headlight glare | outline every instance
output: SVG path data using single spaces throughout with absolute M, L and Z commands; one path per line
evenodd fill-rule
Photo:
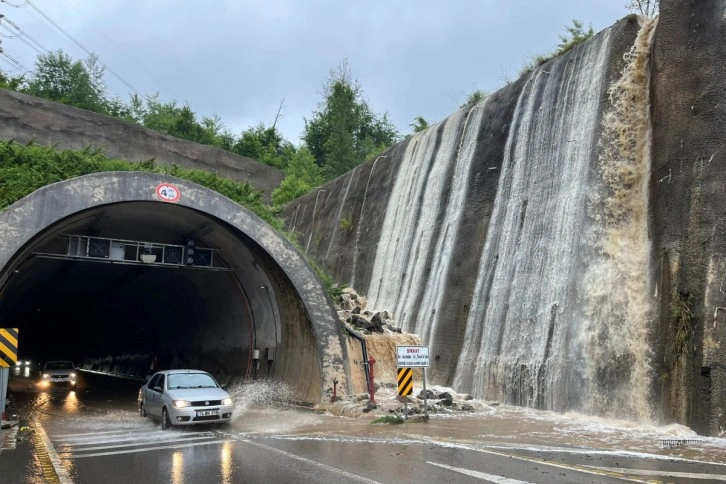
M 177 408 L 183 408 L 191 406 L 190 402 L 183 400 L 174 400 L 173 402 L 172 400 L 172 405 Z
M 232 399 L 229 397 L 222 399 L 221 403 L 223 404 L 221 405 L 232 405 Z
M 43 379 L 49 379 L 49 377 L 50 377 L 48 373 L 43 373 L 42 376 Z

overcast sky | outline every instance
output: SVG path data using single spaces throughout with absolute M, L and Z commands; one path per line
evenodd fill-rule
M 62 50 L 76 59 L 86 59 L 88 51 L 99 55 L 106 68 L 107 93 L 127 102 L 133 90 L 145 97 L 157 93 L 164 102 L 188 103 L 199 119 L 217 114 L 234 135 L 261 122 L 270 126 L 283 99 L 282 119 L 277 124 L 286 139 L 298 145 L 305 118 L 310 119 L 322 98 L 322 87 L 330 72 L 346 58 L 353 78 L 359 82 L 369 106 L 377 114 L 386 113 L 402 135 L 411 133 L 410 125 L 418 115 L 433 123 L 451 115 L 476 88 L 491 93 L 518 77 L 521 68 L 535 56 L 552 52 L 574 18 L 599 32 L 630 13 L 621 0 L 259 0 L 0 0 L 0 14 L 6 15 L 0 26 L 3 52 L 27 69 L 32 69 L 39 52 Z M 0 54 L 0 70 L 21 73 L 9 58 Z M 25 35 L 20 35 L 8 21 L 14 23 Z

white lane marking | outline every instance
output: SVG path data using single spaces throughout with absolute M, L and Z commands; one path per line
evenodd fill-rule
M 237 438 L 236 440 L 280 454 L 286 457 L 300 461 L 326 470 L 361 482 L 372 484 L 382 484 L 377 481 L 371 480 L 366 478 L 319 462 L 269 446 L 256 442 L 241 438 Z
M 706 479 L 718 481 L 726 481 L 726 475 L 720 474 L 692 473 L 673 471 L 650 470 L 626 468 L 598 467 L 592 467 L 594 468 L 612 472 L 617 472 L 623 474 L 630 474 L 646 476 L 655 476 L 674 477 L 696 479 Z
M 57 443 L 59 447 L 92 445 L 110 442 L 130 442 L 153 441 L 180 440 L 203 437 L 208 438 L 217 438 L 216 434 L 209 433 L 197 434 L 187 434 L 177 435 L 166 433 L 152 434 L 123 435 L 117 436 L 120 438 L 114 438 L 111 436 L 105 436 L 104 438 L 88 439 L 62 440 L 58 441 L 54 436 L 52 437 Z
M 510 458 L 532 463 L 576 471 L 583 473 L 601 476 L 604 475 L 611 477 L 616 477 L 626 481 L 648 483 L 651 481 L 641 480 L 631 477 L 626 477 L 622 471 L 614 472 L 604 470 L 600 470 L 594 467 L 588 467 L 579 465 L 562 463 L 562 464 L 549 461 L 510 454 L 482 449 L 471 449 L 478 452 Z
M 67 438 L 82 437 L 92 435 L 100 435 L 109 434 L 122 433 L 136 431 L 140 431 L 145 430 L 140 428 L 124 428 L 110 431 L 96 432 L 91 432 L 68 434 L 63 434 L 53 435 L 53 438 L 59 439 L 62 438 Z
M 48 437 L 42 425 L 32 417 L 31 418 L 35 432 L 39 435 L 45 447 L 52 465 L 61 484 L 74 484 L 74 481 L 70 477 L 68 473 L 61 463 L 61 459 L 56 452 L 51 441 Z
M 164 446 L 159 446 L 124 450 L 109 452 L 104 452 L 79 455 L 72 455 L 67 457 L 63 457 L 64 460 L 103 456 L 124 454 L 145 452 L 157 450 L 163 450 L 183 448 L 224 443 L 232 441 L 228 439 L 221 440 L 209 441 L 204 442 L 185 444 L 179 444 Z
M 149 441 L 143 442 L 136 441 L 136 442 L 108 445 L 104 445 L 88 447 L 67 446 L 63 448 L 69 450 L 60 450 L 59 453 L 67 454 L 70 453 L 80 453 L 98 450 L 117 448 L 121 448 L 148 445 Z M 190 442 L 200 440 L 209 440 L 214 437 L 193 437 L 195 438 L 175 439 L 154 440 L 153 443 L 162 444 L 167 443 Z
M 460 468 L 438 463 L 427 461 L 428 464 L 440 467 L 469 476 L 499 484 L 533 484 L 526 481 L 522 481 L 501 476 L 488 474 L 468 469 Z

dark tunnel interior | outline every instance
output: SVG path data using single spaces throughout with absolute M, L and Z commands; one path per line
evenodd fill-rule
M 143 201 L 104 205 L 77 213 L 46 229 L 22 249 L 6 268 L 8 274 L 0 290 L 0 326 L 19 328 L 18 357 L 39 362 L 54 359 L 68 359 L 85 368 L 123 371 L 132 375 L 146 373 L 154 355 L 156 368 L 201 368 L 228 382 L 234 379 L 272 378 L 293 382 L 300 380 L 289 361 L 316 359 L 314 334 L 297 326 L 306 326 L 308 318 L 288 279 L 272 258 L 241 231 L 205 213 L 173 204 Z M 206 250 L 210 258 L 190 263 L 166 258 L 175 248 L 184 247 L 192 241 L 198 253 Z M 155 262 L 146 262 L 139 256 L 154 247 Z M 89 252 L 90 243 L 106 244 L 101 252 Z M 286 327 L 294 327 L 295 341 L 286 337 Z M 313 389 L 319 382 L 307 383 Z

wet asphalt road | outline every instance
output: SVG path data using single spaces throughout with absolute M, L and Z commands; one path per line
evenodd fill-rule
M 139 417 L 135 407 L 139 383 L 86 375 L 76 391 L 39 391 L 30 379 L 17 378 L 11 382 L 14 398 L 28 417 L 48 455 L 40 458 L 36 455 L 28 466 L 28 482 L 44 482 L 36 477 L 46 472 L 38 469 L 45 460 L 50 462 L 59 483 L 155 483 L 194 484 L 215 483 L 379 482 L 384 483 L 439 482 L 560 483 L 656 482 L 726 482 L 726 468 L 715 459 L 705 462 L 654 455 L 578 446 L 545 446 L 510 438 L 507 442 L 483 436 L 473 421 L 439 419 L 434 415 L 428 423 L 393 425 L 372 424 L 366 420 L 335 417 L 309 410 L 277 405 L 271 406 L 250 396 L 241 397 L 236 419 L 230 427 L 188 427 L 162 431 L 158 422 Z M 0 470 L 9 453 L 0 453 Z

